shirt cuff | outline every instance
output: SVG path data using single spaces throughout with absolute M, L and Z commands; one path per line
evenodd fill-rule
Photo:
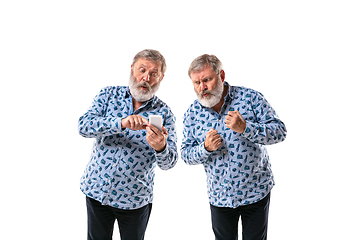
M 168 144 L 167 143 L 163 151 L 159 152 L 157 152 L 154 148 L 155 156 L 157 157 L 161 157 L 159 158 L 166 156 L 168 153 L 169 152 L 168 148 Z
M 251 133 L 255 132 L 253 131 L 255 128 L 255 124 L 254 124 L 247 122 L 246 123 L 246 127 L 243 133 L 242 134 L 243 137 L 248 138 L 250 138 L 254 135 Z
M 208 151 L 207 151 L 204 145 L 204 144 L 203 142 L 200 146 L 199 144 L 199 157 L 204 158 L 202 159 L 206 159 L 213 153 Z
M 120 131 L 124 131 L 125 129 L 126 128 L 121 128 L 121 124 L 122 118 L 116 118 L 114 121 L 114 123 L 115 125 L 119 132 Z

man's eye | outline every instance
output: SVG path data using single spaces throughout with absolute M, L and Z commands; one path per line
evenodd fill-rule
M 157 77 L 159 75 L 156 73 L 152 73 L 153 78 L 154 77 Z
M 144 73 L 146 71 L 144 69 L 140 69 L 140 72 Z

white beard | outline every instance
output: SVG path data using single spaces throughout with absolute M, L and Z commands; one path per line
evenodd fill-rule
M 138 84 L 137 84 L 135 79 L 131 73 L 129 81 L 129 86 L 130 92 L 132 96 L 136 101 L 141 102 L 145 102 L 151 99 L 155 94 L 158 90 L 160 86 L 160 81 L 152 86 L 150 86 L 150 84 L 146 82 L 142 82 Z M 144 86 L 148 89 L 143 89 L 140 87 Z
M 217 104 L 218 103 L 219 103 L 222 97 L 224 89 L 224 85 L 222 81 L 219 78 L 216 86 L 215 89 L 211 91 L 209 90 L 204 90 L 199 93 L 195 92 L 197 96 L 199 101 L 202 105 L 206 107 L 211 108 Z M 203 97 L 203 94 L 206 93 L 209 95 L 207 97 Z

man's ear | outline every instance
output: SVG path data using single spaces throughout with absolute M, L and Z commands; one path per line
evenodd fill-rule
M 162 81 L 165 75 L 163 74 L 160 80 L 160 83 Z
M 224 82 L 225 78 L 225 74 L 224 70 L 221 70 L 220 75 L 222 82 Z

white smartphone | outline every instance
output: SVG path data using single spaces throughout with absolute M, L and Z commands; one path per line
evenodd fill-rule
M 162 125 L 163 119 L 162 121 L 162 116 L 158 115 L 150 115 L 149 119 L 149 123 L 157 128 L 162 132 Z

